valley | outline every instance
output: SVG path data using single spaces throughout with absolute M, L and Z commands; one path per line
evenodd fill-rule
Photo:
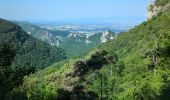
M 170 100 L 170 4 L 170 0 L 150 0 L 147 10 L 148 14 L 145 20 L 139 24 L 133 24 L 135 21 L 128 24 L 112 23 L 112 24 L 98 23 L 88 24 L 90 23 L 60 23 L 53 22 L 51 23 L 39 22 L 34 23 L 25 21 L 17 21 L 0 18 L 0 100 Z M 104 15 L 109 15 L 110 5 L 108 9 L 103 8 L 103 1 L 102 3 L 102 9 L 105 9 Z M 135 12 L 129 10 L 128 14 L 124 12 L 127 15 Z M 137 1 L 136 4 L 140 3 L 144 1 Z M 87 3 L 83 1 L 79 2 L 82 7 L 82 2 Z M 81 8 L 78 4 L 75 8 Z M 127 4 L 132 6 L 131 2 Z M 73 12 L 66 12 L 70 14 L 75 12 Z M 97 11 L 94 15 L 99 14 Z M 54 7 L 52 3 L 50 6 Z M 97 7 L 98 10 L 101 6 Z M 83 14 L 88 12 L 81 13 L 85 17 Z M 89 2 L 93 4 L 95 2 Z M 95 4 L 99 2 L 98 0 Z
M 91 25 L 87 24 L 83 25 L 84 24 L 76 25 L 66 25 L 68 24 L 60 25 L 61 24 L 55 25 L 40 25 L 38 24 L 37 26 L 28 22 L 15 22 L 18 24 L 29 34 L 36 38 L 37 38 L 53 46 L 60 47 L 64 49 L 69 56 L 76 57 L 84 54 L 96 47 L 102 43 L 106 42 L 113 39 L 116 35 L 117 34 L 123 31 L 126 31 L 132 27 L 134 26 L 127 25 L 125 26 L 121 24 L 117 24 L 112 26 L 113 27 L 108 27 L 104 25 Z

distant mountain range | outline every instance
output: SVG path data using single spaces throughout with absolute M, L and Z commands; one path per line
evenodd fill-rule
M 83 54 L 95 47 L 102 43 L 103 43 L 112 39 L 116 36 L 116 33 L 113 32 L 109 30 L 105 30 L 105 32 L 101 32 L 101 30 L 97 29 L 91 29 L 85 28 L 83 29 L 82 27 L 80 28 L 73 26 L 65 27 L 65 29 L 61 28 L 60 29 L 56 26 L 57 27 L 51 27 L 51 28 L 48 26 L 44 27 L 37 26 L 27 22 L 15 22 L 18 24 L 29 34 L 36 38 L 37 38 L 47 43 L 53 45 L 51 46 L 55 46 L 63 48 L 69 55 L 74 56 L 78 56 Z
M 144 22 L 132 29 L 126 32 L 119 34 L 112 40 L 102 44 L 96 48 L 85 55 L 78 57 L 80 58 L 73 59 L 55 64 L 30 76 L 26 77 L 22 86 L 15 90 L 15 93 L 20 94 L 23 96 L 23 94 L 30 100 L 83 100 L 170 100 L 170 0 L 157 0 L 149 7 L 150 12 L 148 21 Z M 109 32 L 106 32 L 100 36 L 103 42 L 107 41 L 103 37 L 109 36 L 108 35 Z M 78 36 L 74 34 L 69 36 L 75 38 Z M 12 95 L 11 98 L 16 96 L 17 95 Z M 19 94 L 18 98 L 22 98 Z
M 25 31 L 27 28 L 27 33 L 18 25 L 2 19 L 0 19 L 0 100 L 170 100 L 170 0 L 157 0 L 149 6 L 149 16 L 147 21 L 143 22 L 138 26 L 120 34 L 116 34 L 108 30 L 104 32 L 86 32 L 70 31 L 73 29 L 66 30 L 46 29 L 42 27 L 41 28 L 26 22 Z M 66 59 L 67 57 L 61 48 L 58 47 L 62 47 L 71 54 L 81 54 L 93 48 L 90 52 L 75 58 Z M 56 40 L 56 45 L 49 43 L 52 39 Z M 31 68 L 38 70 L 35 74 Z M 11 67 L 16 69 L 11 71 Z M 35 38 L 41 39 L 39 41 Z M 50 65 L 49 68 L 45 66 Z M 43 38 L 45 42 L 42 42 Z M 10 65 L 12 60 L 12 66 Z M 24 28 L 23 23 L 22 27 Z

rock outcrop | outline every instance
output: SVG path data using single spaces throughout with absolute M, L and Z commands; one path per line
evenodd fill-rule
M 156 4 L 155 0 L 151 0 L 147 9 L 148 10 L 147 15 L 147 20 L 149 20 L 153 18 L 153 17 L 158 15 L 159 13 L 164 11 L 168 9 L 166 8 L 169 8 L 170 7 L 170 3 L 167 3 L 167 4 L 163 6 Z

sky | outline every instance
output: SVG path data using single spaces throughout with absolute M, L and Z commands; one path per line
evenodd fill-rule
M 73 20 L 78 19 L 82 20 L 91 19 L 134 19 L 144 20 L 146 17 L 146 11 L 148 3 L 148 0 L 0 0 L 0 17 L 3 18 L 13 20 L 57 20 Z

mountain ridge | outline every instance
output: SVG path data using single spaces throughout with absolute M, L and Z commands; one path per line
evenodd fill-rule
M 37 40 L 30 35 L 26 33 L 26 32 L 22 30 L 22 28 L 14 23 L 12 23 L 12 22 L 1 19 L 0 22 L 1 26 L 0 24 L 1 28 L 0 26 L 1 37 L 1 41 L 2 45 L 4 43 L 9 43 L 11 44 L 10 42 L 18 42 L 20 43 L 14 45 L 19 45 L 17 46 L 18 48 L 18 49 L 26 44 L 26 42 L 27 42 L 29 41 L 38 45 L 41 44 L 43 46 L 44 44 L 44 46 L 46 45 L 48 49 L 47 43 L 42 42 L 39 40 Z M 56 50 L 58 49 L 59 50 L 57 47 Z M 12 43 L 13 45 L 15 44 Z M 30 43 L 27 43 L 27 45 L 28 44 Z M 52 46 L 51 49 L 53 48 Z
M 169 38 L 170 34 L 170 7 L 166 10 L 147 21 L 142 23 L 134 28 L 126 32 L 120 34 L 114 39 L 103 44 L 96 48 L 86 55 L 76 59 L 71 59 L 64 62 L 60 62 L 60 65 L 55 64 L 46 69 L 33 74 L 26 78 L 23 85 L 28 87 L 19 88 L 20 91 L 24 91 L 32 95 L 28 99 L 33 98 L 38 95 L 44 95 L 39 97 L 39 99 L 57 99 L 78 100 L 80 99 L 85 100 L 89 99 L 94 100 L 98 99 L 123 100 L 169 100 L 170 80 L 170 62 L 170 56 L 169 52 L 170 48 Z M 28 84 L 34 85 L 36 80 L 37 83 L 33 90 Z M 38 77 L 43 73 L 44 77 Z M 38 89 L 39 94 L 34 93 Z M 47 83 L 41 87 L 40 84 Z M 156 0 L 156 2 L 161 2 L 160 0 Z M 36 86 L 40 86 L 41 88 L 36 88 Z
M 74 58 L 63 61 L 52 65 L 45 69 L 25 77 L 22 85 L 11 92 L 11 94 L 5 98 L 14 98 L 28 100 L 32 99 L 45 100 L 110 100 L 170 100 L 170 52 L 170 8 L 168 7 L 165 11 L 160 12 L 149 20 L 144 22 L 132 29 L 126 32 L 119 34 L 112 40 L 106 42 L 100 45 L 85 55 L 78 58 Z M 156 0 L 155 2 L 163 6 L 170 1 L 168 0 Z
M 41 28 L 37 26 L 27 22 L 15 22 L 17 23 L 29 34 L 36 38 L 37 38 L 51 45 L 55 46 L 60 47 L 66 51 L 66 53 L 74 57 L 75 56 L 79 56 L 84 54 L 90 50 L 96 47 L 102 43 L 103 42 L 102 38 L 103 40 L 104 38 L 104 42 L 111 40 L 115 35 L 115 33 L 110 31 L 106 30 L 106 32 L 97 33 L 91 32 L 93 33 L 85 33 L 73 32 L 66 30 L 68 31 L 55 30 L 51 29 Z M 102 35 L 107 32 L 106 36 L 101 37 L 103 36 Z

